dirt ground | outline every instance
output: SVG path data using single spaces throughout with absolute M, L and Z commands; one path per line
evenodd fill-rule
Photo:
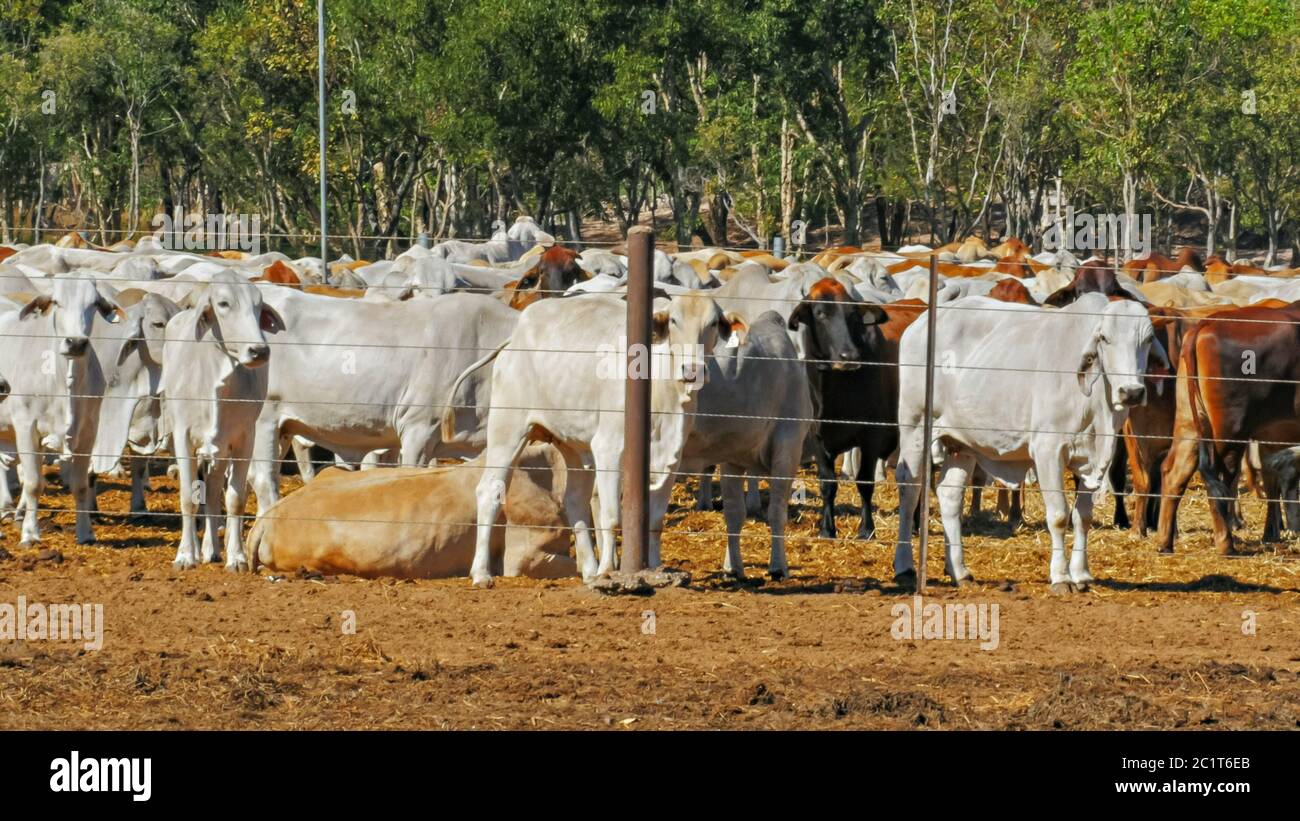
M 1300 550 L 1257 542 L 1263 505 L 1247 501 L 1246 557 L 1227 559 L 1214 555 L 1204 500 L 1187 500 L 1178 554 L 1159 557 L 1150 542 L 1110 528 L 1110 504 L 1100 505 L 1090 562 L 1099 582 L 1090 592 L 1058 597 L 1047 588 L 1048 543 L 1037 493 L 1027 497 L 1028 526 L 1014 534 L 988 510 L 968 525 L 968 563 L 981 583 L 958 591 L 944 581 L 938 548 L 931 555 L 932 602 L 998 605 L 999 642 L 985 651 L 978 640 L 895 640 L 893 607 L 914 601 L 891 581 L 896 495 L 888 485 L 879 489 L 878 540 L 818 540 L 816 493 L 792 510 L 791 580 L 737 584 L 720 579 L 722 514 L 687 512 L 680 487 L 665 545 L 666 562 L 693 574 L 692 586 L 643 597 L 603 597 L 578 583 L 501 579 L 493 590 L 473 590 L 466 579 L 418 582 L 228 574 L 217 564 L 180 574 L 170 567 L 178 535 L 173 517 L 142 526 L 111 515 L 98 528 L 98 545 L 75 546 L 70 512 L 53 513 L 41 551 L 17 549 L 16 525 L 6 522 L 0 548 L 0 601 L 103 603 L 105 627 L 102 650 L 89 652 L 76 643 L 0 641 L 0 728 L 1201 728 L 1300 728 Z M 752 520 L 745 527 L 744 551 L 751 578 L 766 570 L 767 526 Z M 855 493 L 847 483 L 841 489 L 840 533 L 856 533 Z M 175 511 L 174 485 L 159 477 L 149 503 L 155 511 Z M 127 486 L 110 482 L 99 506 L 109 513 L 128 509 Z M 54 485 L 41 503 L 66 511 L 69 497 Z

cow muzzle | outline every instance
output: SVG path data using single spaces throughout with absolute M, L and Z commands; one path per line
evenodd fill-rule
M 1132 407 L 1144 404 L 1146 400 L 1146 388 L 1142 385 L 1126 385 L 1118 388 L 1117 392 L 1120 404 L 1125 407 Z
M 248 345 L 245 349 L 244 355 L 240 358 L 240 363 L 246 367 L 257 367 L 263 365 L 269 360 L 270 354 L 270 348 L 268 344 L 262 344 Z
M 87 349 L 89 341 L 88 337 L 82 336 L 75 336 L 71 337 L 65 337 L 60 344 L 60 354 L 67 357 L 74 358 L 78 358 L 84 355 Z
M 0 401 L 2 401 L 10 395 L 11 387 L 7 380 L 0 378 Z

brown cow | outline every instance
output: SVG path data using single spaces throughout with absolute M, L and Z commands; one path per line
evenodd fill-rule
M 521 310 L 540 299 L 560 295 L 577 282 L 588 279 L 589 275 L 579 265 L 577 251 L 561 245 L 553 245 L 542 252 L 535 265 L 518 280 L 505 286 L 505 291 L 510 307 Z
M 1229 519 L 1247 444 L 1251 440 L 1300 444 L 1300 356 L 1300 305 L 1292 304 L 1281 308 L 1254 306 L 1224 310 L 1190 331 L 1184 336 L 1178 370 L 1173 444 L 1163 466 L 1163 488 L 1157 541 L 1161 552 L 1173 552 L 1178 504 L 1193 475 L 1199 468 L 1210 498 L 1216 546 L 1223 555 L 1232 555 L 1236 550 Z
M 476 490 L 484 456 L 469 463 L 433 468 L 387 468 L 355 472 L 329 467 L 299 490 L 283 498 L 260 518 L 249 535 L 249 554 L 253 571 L 259 564 L 282 573 L 303 570 L 332 574 L 343 573 L 365 577 L 438 578 L 468 575 L 475 548 Z M 570 553 L 569 529 L 563 511 L 563 491 L 566 478 L 564 459 L 549 445 L 529 445 L 511 476 L 501 520 L 492 537 L 492 563 L 500 575 L 556 578 L 576 575 L 576 564 Z
M 262 275 L 253 279 L 252 281 L 262 281 L 298 289 L 302 288 L 301 280 L 295 271 L 281 260 L 277 260 L 270 265 L 263 269 Z
M 1050 295 L 1042 304 L 1054 307 L 1062 307 L 1076 301 L 1081 294 L 1092 292 L 1101 293 L 1109 297 L 1140 301 L 1119 285 L 1114 267 L 1100 260 L 1091 260 L 1079 266 L 1075 273 L 1073 280 L 1069 284 Z
M 1131 408 L 1123 430 L 1123 444 L 1126 457 L 1113 459 L 1110 479 L 1116 498 L 1116 526 L 1130 527 L 1141 537 L 1157 527 L 1157 499 L 1161 496 L 1162 480 L 1161 467 L 1170 449 L 1175 423 L 1175 384 L 1161 364 L 1151 361 L 1148 371 L 1146 404 Z M 1179 362 L 1184 335 L 1207 317 L 1226 310 L 1231 310 L 1231 306 L 1185 309 L 1151 306 L 1149 310 L 1157 341 L 1164 346 L 1170 362 Z M 1131 525 L 1123 506 L 1126 466 L 1133 479 L 1134 510 Z
M 1186 267 L 1198 272 L 1204 271 L 1204 265 L 1198 253 L 1189 246 L 1183 246 L 1176 258 L 1172 259 L 1154 252 L 1145 256 L 1132 258 L 1123 264 L 1122 271 L 1140 282 L 1151 282 L 1176 274 Z
M 990 298 L 1005 302 L 1032 305 L 1037 305 L 1029 291 L 1019 279 L 1007 278 L 998 281 L 986 296 Z

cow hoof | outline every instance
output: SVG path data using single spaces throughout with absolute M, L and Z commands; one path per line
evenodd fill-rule
M 176 570 L 183 571 L 195 568 L 197 563 L 192 559 L 186 558 L 184 559 L 177 559 L 173 561 L 173 568 Z
M 1074 584 L 1070 582 L 1056 582 L 1051 585 L 1051 592 L 1058 595 L 1069 595 L 1078 592 Z
M 36 549 L 39 545 L 39 540 L 29 539 L 25 539 L 19 543 L 19 548 L 24 549 Z
M 474 588 L 485 589 L 489 589 L 493 587 L 494 581 L 492 577 L 488 575 L 484 575 L 482 576 L 477 576 L 473 578 L 472 585 Z
M 917 575 L 914 569 L 909 569 L 895 575 L 895 583 L 902 587 L 909 587 L 915 590 L 917 579 Z
M 875 536 L 875 530 L 873 528 L 868 530 L 859 529 L 857 536 L 857 540 L 874 540 Z
M 1074 588 L 1076 592 L 1083 593 L 1089 591 L 1091 580 L 1087 580 L 1083 581 L 1076 581 L 1072 582 Z
M 954 586 L 958 588 L 969 588 L 977 586 L 977 582 L 973 576 L 969 574 L 959 579 L 954 579 Z
M 780 581 L 789 577 L 788 569 L 776 568 L 778 569 L 770 569 L 768 575 L 774 581 Z
M 1157 551 L 1158 554 L 1168 555 L 1172 555 L 1175 551 L 1172 547 L 1160 547 Z
M 225 564 L 225 571 L 232 573 L 243 573 L 248 571 L 248 564 L 243 560 L 232 563 Z
M 93 535 L 91 536 L 81 537 L 77 537 L 76 542 L 80 545 L 88 545 L 96 543 L 96 539 Z

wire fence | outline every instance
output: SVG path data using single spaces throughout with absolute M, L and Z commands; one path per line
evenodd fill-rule
M 162 399 L 168 403 L 200 403 L 222 405 L 256 404 L 270 407 L 282 402 L 299 409 L 342 408 L 381 408 L 394 415 L 413 410 L 426 410 L 430 419 L 438 419 L 444 409 L 484 413 L 508 410 L 571 414 L 622 414 L 622 407 L 565 407 L 510 405 L 501 403 L 477 404 L 458 404 L 451 395 L 441 400 L 413 401 L 401 397 L 379 398 L 368 396 L 344 397 L 309 394 L 291 397 L 274 395 L 267 398 L 253 396 L 216 399 L 212 396 L 171 396 L 145 395 L 134 397 L 111 397 L 105 401 L 142 401 Z M 1199 442 L 1235 446 L 1259 445 L 1269 448 L 1288 448 L 1300 445 L 1300 439 L 1222 437 L 1190 435 L 1173 428 L 1167 432 L 1143 432 L 1136 430 L 1056 430 L 1048 428 L 1032 428 L 1008 430 L 1004 427 L 971 425 L 957 425 L 936 420 L 933 429 L 934 439 L 964 443 L 970 434 L 1013 433 L 1022 437 L 1051 436 L 1064 439 L 1087 436 L 1117 444 L 1121 439 L 1139 442 L 1155 442 L 1166 448 L 1175 448 L 1185 442 Z M 405 351 L 457 353 L 478 356 L 497 349 L 494 345 L 437 344 L 426 340 L 403 342 L 390 340 L 339 339 L 337 328 L 310 329 L 331 338 L 279 338 L 273 333 L 256 340 L 223 339 L 225 345 L 242 345 L 266 342 L 271 345 L 271 363 L 276 362 L 276 353 L 291 349 L 304 349 L 304 362 L 322 351 L 377 350 L 396 354 Z M 934 367 L 937 373 L 1003 373 L 1027 377 L 1036 373 L 1071 378 L 1079 375 L 1078 367 L 1045 368 L 1000 364 L 961 362 L 960 358 L 942 364 L 901 361 L 895 356 L 879 356 L 852 360 L 851 364 L 871 371 Z M 788 416 L 757 413 L 717 413 L 698 409 L 676 411 L 650 411 L 654 415 L 678 414 L 696 421 L 703 419 L 725 419 L 758 422 L 790 422 L 806 424 L 816 431 L 823 426 L 848 426 L 895 431 L 899 428 L 898 419 L 862 418 L 834 418 L 819 414 L 808 416 Z M 1033 312 L 1035 317 L 1103 317 L 1106 312 L 1011 306 L 1007 303 L 990 304 L 968 300 L 964 302 L 937 302 L 932 308 L 925 304 L 908 306 L 916 316 L 933 314 L 931 321 L 942 323 L 944 314 L 950 312 Z M 1300 325 L 1300 310 L 1293 320 L 1284 313 L 1266 316 L 1233 316 L 1242 309 L 1224 304 L 1225 315 L 1188 316 L 1189 326 L 1198 323 L 1240 323 L 1247 326 L 1262 325 L 1278 327 Z M 705 353 L 703 357 L 718 360 L 739 359 L 758 362 L 797 362 L 809 368 L 844 366 L 846 360 L 803 356 L 776 356 L 748 353 L 743 346 L 737 351 L 717 350 Z M 809 297 L 798 290 L 786 294 L 754 295 L 728 293 L 724 283 L 722 289 L 693 292 L 697 295 L 715 297 L 727 303 L 793 306 L 808 301 Z M 25 380 L 26 384 L 8 395 L 5 401 L 53 399 L 73 401 L 104 399 L 101 393 L 76 393 L 69 383 L 65 389 L 31 390 L 32 380 Z M 1222 373 L 1195 373 L 1196 380 L 1207 382 L 1245 383 L 1283 387 L 1300 385 L 1300 379 L 1268 374 L 1243 373 L 1239 376 Z M 569 347 L 514 349 L 507 346 L 501 356 L 561 355 L 594 356 L 626 355 L 626 351 Z M 804 474 L 784 475 L 765 473 L 757 466 L 753 472 L 719 474 L 724 479 L 791 482 L 806 492 L 808 482 L 839 481 L 839 477 L 814 479 Z M 474 526 L 474 522 L 347 518 L 304 519 L 303 521 L 346 521 L 352 524 L 427 525 Z M 1174 391 L 1177 381 L 1187 375 L 1143 372 L 1107 372 L 1107 376 L 1164 383 L 1166 391 Z M 275 466 L 297 463 L 297 459 L 279 456 L 270 459 L 254 455 L 222 458 L 217 461 L 222 464 L 247 461 L 257 464 Z M 1123 496 L 1138 499 L 1181 499 L 1183 494 L 1130 491 L 1125 488 L 1113 488 Z M 212 344 L 210 340 L 164 334 L 149 340 L 169 345 Z M 61 333 L 21 333 L 0 331 L 0 339 L 65 339 Z M 170 280 L 105 276 L 103 280 L 114 286 L 129 283 L 158 285 Z M 403 443 L 395 424 L 387 436 L 389 443 L 369 450 L 399 452 Z M 312 434 L 308 422 L 306 440 L 316 439 L 327 446 L 338 437 L 324 427 Z M 679 470 L 674 472 L 677 479 L 702 479 L 714 476 L 714 471 Z M 896 253 L 856 251 L 850 255 L 858 258 L 898 260 Z M 20 451 L 16 447 L 7 449 L 7 456 L 28 457 L 53 455 L 48 449 Z M 564 297 L 575 296 L 572 289 L 528 289 L 539 296 Z M 81 512 L 105 514 L 97 510 L 82 510 L 37 506 L 32 509 L 39 513 L 58 513 Z M 91 342 L 117 343 L 124 341 L 121 336 L 92 333 L 89 337 Z M 485 469 L 483 464 L 463 462 L 437 465 L 446 469 Z M 1203 497 L 1209 502 L 1236 502 L 1239 495 L 1213 495 L 1207 491 Z M 695 536 L 725 537 L 731 534 L 724 530 L 689 530 Z M 147 454 L 127 453 L 126 457 L 141 459 L 157 458 L 167 443 L 161 442 L 158 449 Z M 971 482 L 970 487 L 990 490 L 1007 488 L 1006 484 L 994 482 L 985 483 Z M 785 536 L 787 541 L 821 541 L 821 537 L 790 533 Z M 581 470 L 593 472 L 616 472 L 620 468 L 585 464 Z M 120 458 L 122 453 L 73 453 L 77 457 Z M 1125 271 L 1124 265 L 1093 264 L 1092 269 L 1114 272 Z M 1291 503 L 1297 501 L 1291 495 L 1264 498 L 1268 504 Z M 533 527 L 553 531 L 558 529 L 549 525 L 497 524 L 492 527 Z M 368 287 L 377 291 L 401 289 L 405 285 L 390 285 L 382 282 Z M 183 516 L 180 511 L 150 511 L 151 515 L 170 517 Z M 47 382 L 53 383 L 67 380 L 66 374 L 49 373 Z M 929 274 L 928 259 L 917 259 L 914 264 Z M 514 469 L 545 471 L 549 467 L 516 465 Z M 924 486 L 921 481 L 894 481 L 900 486 Z M 499 289 L 470 287 L 463 290 L 493 293 Z M 5 274 L 0 264 L 0 279 L 25 277 L 21 274 Z M 0 422 L 10 415 L 5 405 L 0 405 Z M 246 521 L 255 517 L 238 512 L 237 517 Z M 377 435 L 374 440 L 366 440 L 367 446 L 386 437 Z M 4 430 L 0 428 L 0 447 L 3 447 Z M 431 445 L 422 452 L 436 451 L 436 445 Z M 0 365 L 1 374 L 13 364 Z M 612 246 L 624 244 L 622 240 L 605 244 Z M 281 440 L 287 442 L 289 435 L 281 432 Z M 339 306 L 347 306 L 348 300 L 338 300 Z M 506 468 L 510 466 L 494 465 L 486 469 Z M 206 284 L 195 280 L 186 282 L 193 285 Z M 612 390 L 622 389 L 620 380 Z M 1047 493 L 1065 492 L 1048 489 Z M 697 462 L 705 458 L 692 456 Z M 282 452 L 277 442 L 276 453 Z M 882 305 L 890 311 L 890 303 Z M 1114 458 L 1124 458 L 1122 452 Z M 572 531 L 571 527 L 557 528 Z M 390 328 L 381 333 L 392 333 Z M 970 448 L 979 446 L 962 444 Z M 1078 492 L 1086 492 L 1076 486 Z

